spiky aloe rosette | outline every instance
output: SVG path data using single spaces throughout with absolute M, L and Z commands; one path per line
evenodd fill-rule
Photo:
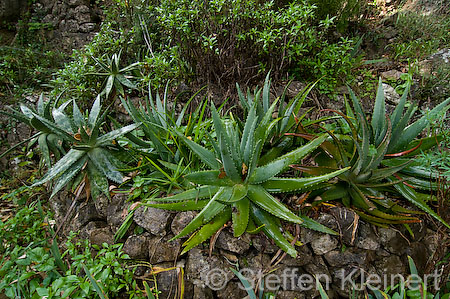
M 42 127 L 42 131 L 46 132 L 50 132 L 65 142 L 70 146 L 70 150 L 59 160 L 53 165 L 43 177 L 35 182 L 33 186 L 41 185 L 51 180 L 55 180 L 51 196 L 53 196 L 64 187 L 72 182 L 75 187 L 79 185 L 82 181 L 89 182 L 90 192 L 94 198 L 102 193 L 109 197 L 109 186 L 108 179 L 121 184 L 123 179 L 121 172 L 116 167 L 122 163 L 114 156 L 114 149 L 113 140 L 135 129 L 140 124 L 132 124 L 101 135 L 101 126 L 106 115 L 107 111 L 100 114 L 101 110 L 100 97 L 97 97 L 93 104 L 88 117 L 86 118 L 79 109 L 75 101 L 73 101 L 73 112 L 71 118 L 63 111 L 72 102 L 67 102 L 57 108 L 53 109 L 52 114 L 54 121 L 30 110 L 30 115 L 38 121 Z
M 293 192 L 313 189 L 322 183 L 340 174 L 344 173 L 347 169 L 338 170 L 324 175 L 305 178 L 291 178 L 275 177 L 288 168 L 290 164 L 295 163 L 318 147 L 326 138 L 325 134 L 316 138 L 305 145 L 294 150 L 264 165 L 258 165 L 263 145 L 271 130 L 280 119 L 271 119 L 276 102 L 267 111 L 262 118 L 258 118 L 256 111 L 256 104 L 252 106 L 242 131 L 239 131 L 236 123 L 229 119 L 222 121 L 213 104 L 211 108 L 215 131 L 217 139 L 210 138 L 214 150 L 210 151 L 186 137 L 180 133 L 174 131 L 186 144 L 211 170 L 192 172 L 184 177 L 197 187 L 169 197 L 156 199 L 156 203 L 147 204 L 153 207 L 182 211 L 187 210 L 201 210 L 197 215 L 174 239 L 183 237 L 195 231 L 193 235 L 184 243 L 184 253 L 206 240 L 231 219 L 233 226 L 234 236 L 238 237 L 248 230 L 254 230 L 257 226 L 282 249 L 292 256 L 296 256 L 296 250 L 285 238 L 281 230 L 280 219 L 302 225 L 325 233 L 336 234 L 334 231 L 304 216 L 298 216 L 291 211 L 283 204 L 273 197 L 270 193 Z
M 36 109 L 30 108 L 23 104 L 20 104 L 20 112 L 14 109 L 9 107 L 10 112 L 2 111 L 0 112 L 26 124 L 38 131 L 38 132 L 30 138 L 14 146 L 0 156 L 1 157 L 12 151 L 18 146 L 28 141 L 33 142 L 33 139 L 37 139 L 42 159 L 49 169 L 52 165 L 52 153 L 55 160 L 59 160 L 60 158 L 65 152 L 63 141 L 59 136 L 49 129 L 33 115 L 39 115 L 40 117 L 52 122 L 54 121 L 51 110 L 58 102 L 62 94 L 53 101 L 44 101 L 44 96 L 41 94 L 37 103 Z
M 325 189 L 315 191 L 312 195 L 321 197 L 323 201 L 341 199 L 345 205 L 355 207 L 358 214 L 363 218 L 375 224 L 383 226 L 390 224 L 417 222 L 421 220 L 412 215 L 420 212 L 404 208 L 394 199 L 403 197 L 450 228 L 426 203 L 431 199 L 430 192 L 434 185 L 433 179 L 438 175 L 423 167 L 412 159 L 415 154 L 428 150 L 442 140 L 441 136 L 437 136 L 415 139 L 427 127 L 430 119 L 437 116 L 439 112 L 448 109 L 449 98 L 409 126 L 407 125 L 417 108 L 411 104 L 403 114 L 409 89 L 405 91 L 396 108 L 390 116 L 386 116 L 385 100 L 382 84 L 380 79 L 372 117 L 370 122 L 355 94 L 350 89 L 350 95 L 355 113 L 347 103 L 347 114 L 336 112 L 342 116 L 341 128 L 347 128 L 351 133 L 351 137 L 339 134 L 339 129 L 334 133 L 328 132 L 333 140 L 325 141 L 321 146 L 323 150 L 316 160 L 320 167 L 298 166 L 296 168 L 315 175 L 324 174 L 337 168 L 350 167 L 349 171 L 340 175 L 336 184 Z M 298 134 L 307 139 L 312 139 L 315 135 L 307 134 Z

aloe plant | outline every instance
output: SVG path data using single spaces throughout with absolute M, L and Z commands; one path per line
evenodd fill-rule
M 307 111 L 302 115 L 298 116 L 300 109 L 310 92 L 317 82 L 309 84 L 287 103 L 285 103 L 286 97 L 286 92 L 290 84 L 287 85 L 280 97 L 274 110 L 280 119 L 272 129 L 263 147 L 263 156 L 260 161 L 263 164 L 277 157 L 283 153 L 288 151 L 294 147 L 292 138 L 288 138 L 284 135 L 289 132 L 297 126 L 312 108 Z M 270 107 L 270 71 L 265 78 L 262 90 L 257 88 L 252 95 L 248 89 L 246 97 L 237 83 L 236 85 L 240 103 L 244 110 L 244 114 L 247 116 L 253 105 L 256 105 L 257 116 L 261 119 Z
M 31 138 L 27 139 L 15 146 L 14 146 L 0 156 L 2 156 L 15 149 L 19 145 L 29 141 L 34 142 L 36 138 L 41 152 L 42 158 L 48 168 L 52 167 L 52 153 L 56 160 L 60 159 L 61 155 L 65 155 L 65 150 L 63 146 L 63 140 L 56 134 L 50 130 L 39 120 L 32 114 L 36 114 L 50 122 L 54 121 L 51 111 L 59 100 L 61 95 L 54 101 L 45 101 L 42 93 L 38 100 L 36 109 L 30 108 L 23 104 L 20 104 L 20 112 L 14 109 L 9 107 L 10 112 L 3 111 L 3 113 L 24 123 L 38 131 L 38 133 L 34 134 Z
M 345 172 L 347 169 L 338 170 L 325 175 L 306 178 L 293 178 L 275 177 L 294 163 L 318 147 L 325 140 L 326 135 L 320 136 L 307 144 L 288 153 L 262 166 L 258 165 L 263 146 L 271 129 L 276 125 L 279 119 L 271 119 L 276 102 L 267 111 L 262 118 L 258 118 L 255 103 L 251 108 L 242 131 L 238 130 L 238 126 L 232 117 L 222 121 L 214 105 L 211 103 L 211 109 L 216 138 L 209 138 L 213 146 L 213 152 L 207 149 L 178 132 L 174 132 L 207 166 L 209 170 L 193 172 L 184 177 L 197 187 L 175 195 L 157 199 L 148 206 L 173 210 L 201 210 L 198 214 L 174 239 L 183 237 L 196 231 L 184 244 L 184 253 L 206 240 L 230 220 L 232 220 L 234 235 L 238 237 L 248 230 L 255 230 L 257 226 L 282 249 L 292 256 L 296 256 L 297 252 L 292 244 L 286 240 L 280 229 L 279 219 L 300 224 L 306 227 L 320 231 L 335 234 L 335 232 L 304 216 L 298 216 L 271 195 L 271 193 L 294 192 L 313 189 L 323 182 Z
M 354 93 L 350 89 L 350 94 L 355 113 L 347 104 L 347 115 L 337 112 L 341 115 L 345 125 L 350 128 L 351 137 L 328 132 L 334 142 L 326 141 L 322 144 L 323 152 L 316 159 L 320 166 L 316 167 L 302 166 L 296 168 L 312 174 L 323 174 L 335 169 L 343 167 L 351 167 L 349 171 L 339 176 L 339 182 L 324 190 L 316 192 L 312 195 L 320 195 L 323 201 L 341 199 L 345 205 L 356 207 L 359 215 L 363 218 L 379 225 L 414 222 L 419 222 L 418 218 L 410 215 L 418 212 L 403 208 L 398 202 L 392 200 L 392 196 L 403 197 L 450 228 L 426 203 L 430 198 L 429 194 L 419 192 L 419 190 L 429 191 L 433 186 L 432 178 L 437 175 L 414 162 L 411 158 L 415 153 L 428 150 L 439 142 L 440 136 L 430 137 L 414 140 L 428 124 L 430 118 L 435 117 L 441 111 L 448 108 L 449 98 L 412 124 L 408 126 L 409 121 L 416 110 L 412 104 L 404 114 L 408 89 L 403 95 L 398 105 L 390 116 L 386 118 L 384 91 L 380 80 L 372 116 L 370 123 Z M 314 135 L 306 134 L 299 135 L 310 140 Z
M 100 114 L 101 110 L 100 97 L 99 95 L 93 104 L 88 117 L 84 116 L 79 109 L 75 101 L 73 101 L 73 118 L 71 118 L 63 111 L 72 102 L 67 102 L 52 111 L 53 121 L 38 114 L 31 110 L 26 111 L 42 125 L 42 130 L 46 132 L 50 132 L 65 142 L 70 145 L 70 150 L 59 160 L 54 164 L 42 178 L 34 182 L 33 186 L 41 185 L 51 180 L 55 180 L 51 196 L 52 197 L 72 180 L 76 186 L 83 181 L 89 182 L 90 192 L 94 198 L 102 193 L 109 197 L 109 186 L 108 179 L 118 183 L 122 183 L 123 178 L 121 173 L 117 169 L 117 165 L 120 165 L 120 161 L 114 157 L 114 149 L 113 140 L 137 128 L 140 124 L 133 124 L 117 129 L 105 134 L 101 135 L 101 126 L 107 111 Z
M 88 73 L 85 75 L 93 75 L 102 76 L 106 77 L 101 94 L 106 96 L 106 98 L 114 98 L 117 92 L 123 96 L 124 94 L 124 86 L 133 89 L 137 89 L 136 85 L 132 83 L 126 73 L 136 68 L 141 63 L 137 62 L 129 65 L 121 69 L 120 66 L 121 50 L 119 53 L 115 53 L 112 57 L 107 59 L 107 64 L 94 57 L 92 57 L 100 67 L 103 72 L 98 72 Z

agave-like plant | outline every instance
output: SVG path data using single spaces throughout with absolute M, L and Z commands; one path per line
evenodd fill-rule
M 415 154 L 429 149 L 442 139 L 438 136 L 430 137 L 415 140 L 420 133 L 428 126 L 430 120 L 443 110 L 447 109 L 450 99 L 444 101 L 424 116 L 408 126 L 409 121 L 417 108 L 412 105 L 403 113 L 408 93 L 408 88 L 404 93 L 398 105 L 390 116 L 386 118 L 385 102 L 382 84 L 380 80 L 371 121 L 369 122 L 356 95 L 350 89 L 350 95 L 355 113 L 347 104 L 347 115 L 337 112 L 341 115 L 345 125 L 349 128 L 353 136 L 349 137 L 329 132 L 334 142 L 326 141 L 322 144 L 322 153 L 318 155 L 316 161 L 320 167 L 300 166 L 294 167 L 312 174 L 323 174 L 341 167 L 351 167 L 349 171 L 340 175 L 338 183 L 324 190 L 315 192 L 313 196 L 320 195 L 323 201 L 342 199 L 343 203 L 357 208 L 357 213 L 363 218 L 379 225 L 414 222 L 420 221 L 410 214 L 418 212 L 406 209 L 390 198 L 392 195 L 404 197 L 417 206 L 449 227 L 425 202 L 431 198 L 429 194 L 419 192 L 419 190 L 429 191 L 433 186 L 431 179 L 436 178 L 435 174 L 415 163 L 411 157 Z M 307 139 L 311 139 L 314 135 L 306 134 L 299 134 Z M 391 194 L 389 198 L 385 193 Z
M 117 138 L 137 128 L 140 124 L 132 124 L 112 131 L 101 136 L 101 126 L 107 111 L 101 114 L 100 95 L 94 102 L 87 118 L 80 111 L 75 101 L 73 101 L 73 118 L 69 117 L 64 111 L 71 102 L 67 102 L 52 111 L 53 121 L 38 114 L 31 110 L 27 111 L 34 118 L 43 126 L 42 130 L 50 132 L 68 144 L 71 148 L 61 159 L 54 164 L 42 178 L 34 182 L 33 186 L 41 185 L 51 180 L 55 179 L 51 197 L 52 197 L 65 186 L 73 182 L 74 187 L 78 185 L 83 181 L 88 182 L 93 199 L 102 193 L 109 197 L 109 184 L 108 179 L 121 184 L 123 179 L 121 172 L 117 170 L 117 166 L 121 164 L 119 160 L 114 157 L 115 148 L 112 141 Z
M 54 121 L 52 115 L 51 110 L 59 100 L 61 95 L 54 101 L 45 101 L 42 93 L 37 103 L 36 109 L 30 108 L 23 104 L 20 104 L 20 111 L 14 109 L 9 107 L 10 112 L 3 111 L 1 112 L 24 123 L 38 131 L 38 132 L 30 138 L 12 147 L 7 151 L 0 156 L 2 156 L 15 149 L 19 145 L 29 141 L 33 142 L 37 139 L 42 158 L 48 168 L 52 167 L 52 153 L 57 161 L 61 156 L 65 154 L 65 150 L 63 146 L 63 140 L 56 134 L 55 134 L 50 130 L 39 120 L 32 114 L 36 114 L 49 121 Z
M 130 76 L 127 76 L 126 73 L 133 70 L 141 63 L 137 62 L 133 63 L 121 69 L 120 66 L 121 50 L 119 53 L 115 53 L 112 57 L 107 59 L 107 64 L 94 57 L 92 57 L 100 67 L 103 72 L 98 72 L 88 73 L 85 75 L 94 75 L 106 77 L 101 94 L 106 96 L 106 98 L 114 98 L 117 92 L 123 96 L 124 94 L 124 86 L 133 89 L 137 88 L 135 84 L 129 80 Z
M 186 236 L 192 232 L 196 231 L 184 244 L 184 253 L 206 240 L 231 219 L 233 224 L 234 236 L 239 237 L 247 230 L 252 230 L 257 226 L 282 249 L 292 256 L 296 256 L 296 250 L 286 239 L 280 230 L 279 219 L 300 224 L 312 229 L 335 234 L 335 232 L 304 216 L 298 216 L 291 211 L 283 204 L 273 197 L 270 193 L 293 192 L 313 189 L 323 182 L 345 172 L 346 168 L 324 175 L 306 178 L 293 178 L 275 177 L 293 164 L 318 147 L 326 139 L 326 134 L 322 135 L 303 146 L 292 151 L 262 166 L 258 165 L 263 146 L 271 129 L 276 125 L 279 120 L 271 118 L 276 102 L 274 102 L 261 119 L 257 116 L 256 103 L 250 109 L 243 130 L 239 130 L 234 118 L 221 120 L 215 106 L 211 103 L 211 110 L 216 135 L 216 139 L 209 137 L 214 151 L 208 150 L 177 131 L 173 131 L 211 170 L 193 172 L 184 177 L 197 187 L 175 195 L 157 199 L 148 206 L 173 210 L 201 210 L 197 215 L 174 239 Z
M 274 159 L 284 152 L 288 152 L 294 146 L 292 138 L 286 138 L 285 134 L 291 131 L 295 126 L 299 124 L 306 115 L 312 108 L 307 111 L 302 115 L 298 116 L 300 109 L 310 92 L 318 81 L 309 84 L 287 103 L 285 103 L 286 97 L 286 92 L 290 84 L 287 84 L 279 99 L 275 108 L 279 120 L 271 130 L 263 147 L 263 155 L 259 162 L 263 164 Z M 256 104 L 256 113 L 261 120 L 270 107 L 270 71 L 266 76 L 262 90 L 257 88 L 252 95 L 248 89 L 246 97 L 237 83 L 236 86 L 240 103 L 244 111 L 244 115 L 248 114 L 252 106 Z M 239 125 L 243 128 L 243 123 Z

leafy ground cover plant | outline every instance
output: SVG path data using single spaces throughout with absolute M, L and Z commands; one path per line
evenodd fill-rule
M 275 176 L 287 169 L 289 165 L 300 159 L 318 147 L 326 139 L 325 135 L 320 136 L 307 144 L 288 153 L 262 166 L 258 166 L 262 148 L 271 129 L 279 121 L 271 119 L 276 103 L 275 101 L 260 120 L 257 114 L 256 103 L 251 108 L 242 131 L 238 130 L 236 122 L 231 119 L 221 120 L 215 106 L 211 103 L 211 110 L 214 124 L 216 139 L 210 137 L 210 141 L 213 146 L 213 152 L 207 149 L 178 132 L 174 131 L 193 152 L 208 166 L 209 170 L 189 173 L 185 178 L 197 187 L 175 195 L 154 200 L 161 203 L 150 203 L 148 206 L 173 210 L 201 210 L 197 215 L 175 238 L 183 237 L 199 229 L 184 244 L 184 253 L 211 237 L 215 232 L 231 219 L 233 223 L 234 236 L 238 237 L 248 230 L 252 231 L 258 227 L 282 249 L 292 256 L 296 256 L 296 250 L 286 239 L 280 231 L 279 219 L 300 224 L 312 229 L 335 234 L 333 231 L 304 216 L 297 216 L 269 193 L 291 192 L 310 189 L 322 182 L 326 181 L 346 171 L 347 169 L 338 170 L 326 175 L 308 178 L 284 178 Z
M 427 137 L 415 140 L 418 136 L 429 124 L 429 118 L 436 117 L 443 110 L 448 109 L 449 99 L 443 102 L 413 123 L 408 125 L 416 109 L 413 104 L 404 112 L 408 92 L 405 92 L 396 108 L 389 117 L 384 116 L 386 112 L 383 88 L 380 80 L 372 117 L 370 123 L 359 101 L 350 89 L 350 95 L 355 113 L 347 104 L 347 115 L 337 112 L 342 116 L 343 126 L 351 133 L 351 137 L 330 132 L 333 142 L 324 142 L 322 146 L 324 150 L 316 159 L 320 167 L 296 167 L 312 174 L 321 174 L 340 167 L 350 167 L 350 171 L 339 176 L 339 182 L 325 190 L 319 191 L 313 195 L 320 195 L 323 201 L 341 199 L 345 205 L 356 207 L 359 215 L 363 218 L 379 225 L 384 225 L 394 223 L 405 223 L 419 221 L 416 217 L 409 216 L 416 211 L 406 209 L 383 193 L 387 192 L 394 196 L 403 197 L 450 228 L 426 203 L 431 199 L 430 193 L 423 193 L 419 190 L 429 191 L 434 186 L 430 179 L 436 178 L 436 174 L 410 159 L 421 151 L 426 151 L 434 146 L 441 140 L 442 136 Z M 313 135 L 303 134 L 305 138 L 310 139 Z
M 61 255 L 56 255 L 48 245 L 49 223 L 46 223 L 35 201 L 32 205 L 21 208 L 15 216 L 4 222 L 0 222 L 2 244 L 8 246 L 0 248 L 0 291 L 9 298 L 94 298 L 96 294 L 96 288 L 87 275 L 86 269 L 95 280 L 100 280 L 106 285 L 103 289 L 106 297 L 123 292 L 134 298 L 144 298 L 144 293 L 138 286 L 133 274 L 133 269 L 123 266 L 130 258 L 120 250 L 124 244 L 94 246 L 98 252 L 94 257 L 91 251 L 91 244 L 87 241 L 74 241 L 75 233 L 71 234 L 66 244 L 67 250 Z M 58 262 L 64 260 L 71 266 L 67 267 Z M 46 215 L 47 219 L 51 219 L 51 215 Z

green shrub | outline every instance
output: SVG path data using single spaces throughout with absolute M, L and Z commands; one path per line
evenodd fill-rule
M 317 18 L 322 19 L 328 17 L 336 18 L 337 28 L 341 31 L 346 30 L 348 26 L 350 21 L 358 20 L 360 11 L 362 6 L 366 5 L 366 1 L 354 0 L 310 0 L 310 2 L 317 6 Z
M 103 24 L 100 32 L 84 50 L 74 52 L 73 61 L 67 64 L 64 70 L 58 72 L 57 77 L 53 82 L 59 92 L 66 88 L 74 90 L 68 93 L 79 98 L 87 97 L 89 93 L 100 92 L 100 84 L 94 77 L 84 75 L 93 71 L 92 56 L 105 64 L 107 58 L 121 50 L 125 58 L 124 65 L 137 61 L 141 62 L 139 70 L 134 73 L 142 78 L 137 84 L 141 89 L 149 83 L 156 88 L 169 79 L 184 80 L 197 80 L 202 83 L 210 82 L 228 85 L 262 77 L 267 71 L 272 70 L 272 74 L 279 77 L 288 71 L 300 79 L 311 79 L 312 72 L 314 79 L 323 78 L 318 87 L 323 91 L 330 93 L 338 83 L 344 82 L 349 75 L 353 60 L 350 53 L 353 43 L 349 38 L 335 42 L 328 39 L 330 31 L 334 27 L 332 19 L 326 17 L 318 21 L 315 14 L 316 7 L 305 1 L 295 1 L 285 4 L 268 1 L 259 2 L 251 0 L 225 1 L 191 1 L 183 0 L 171 1 L 163 0 L 149 4 L 143 0 L 127 1 L 119 0 L 123 14 L 118 14 L 118 6 L 112 7 L 106 12 L 108 21 Z M 118 21 L 113 22 L 114 16 Z

